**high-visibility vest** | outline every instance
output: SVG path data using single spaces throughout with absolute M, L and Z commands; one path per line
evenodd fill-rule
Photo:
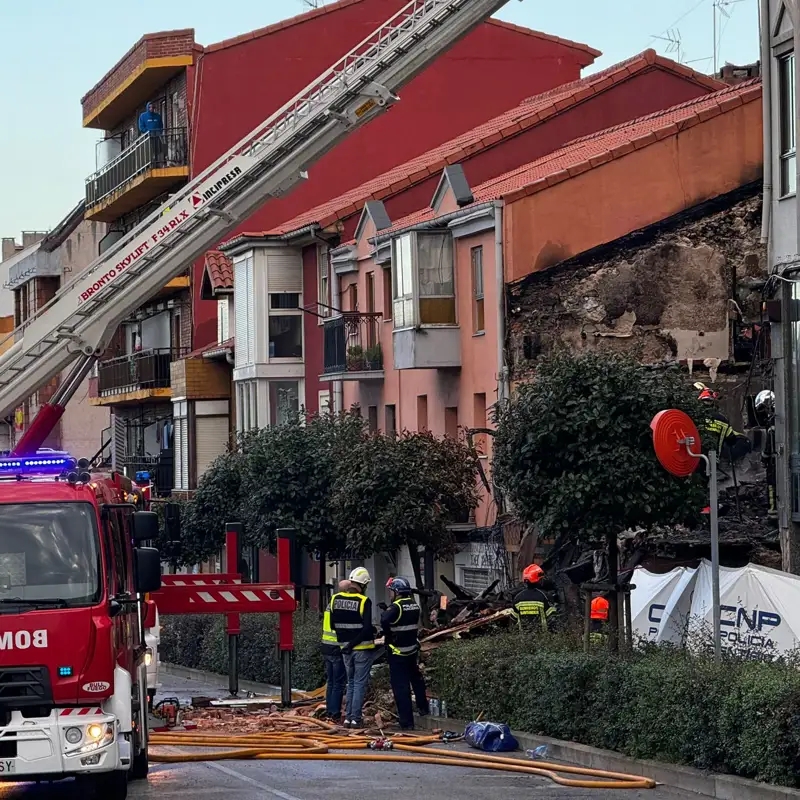
M 325 610 L 323 618 L 322 641 L 323 644 L 336 646 L 338 643 L 337 635 L 331 626 L 331 617 L 330 606 Z
M 419 650 L 418 627 L 421 611 L 419 604 L 412 597 L 400 597 L 392 603 L 398 607 L 400 612 L 396 621 L 389 625 L 391 633 L 390 652 L 395 655 L 408 656 L 416 654 Z
M 367 597 L 358 593 L 341 592 L 332 596 L 330 604 L 331 614 L 331 626 L 335 634 L 339 645 L 343 646 L 354 640 L 364 625 L 363 615 Z M 367 640 L 355 646 L 353 650 L 362 650 L 373 649 L 375 645 L 374 640 Z
M 515 600 L 513 608 L 514 615 L 522 625 L 523 620 L 528 623 L 539 621 L 543 630 L 548 630 L 548 619 L 556 610 L 546 601 L 546 595 L 538 589 L 525 589 L 519 594 Z

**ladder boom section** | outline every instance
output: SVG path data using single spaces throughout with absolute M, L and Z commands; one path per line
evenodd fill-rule
M 411 0 L 382 26 L 164 203 L 139 225 L 61 289 L 49 303 L 7 337 L 14 342 L 0 357 L 0 414 L 6 414 L 80 356 L 100 356 L 120 322 L 202 254 L 226 236 L 270 198 L 282 196 L 307 175 L 305 171 L 358 127 L 370 121 L 399 99 L 395 92 L 508 1 L 504 0 Z

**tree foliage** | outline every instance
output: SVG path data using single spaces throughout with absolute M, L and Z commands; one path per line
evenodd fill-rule
M 542 536 L 567 535 L 577 541 L 600 542 L 605 535 L 632 527 L 685 522 L 694 519 L 704 505 L 706 482 L 701 468 L 689 480 L 673 477 L 659 464 L 653 449 L 650 422 L 657 412 L 668 407 L 683 410 L 698 423 L 703 420 L 703 409 L 688 381 L 678 370 L 652 370 L 624 357 L 587 355 L 576 357 L 560 353 L 542 362 L 532 383 L 521 386 L 514 400 L 499 413 L 493 465 L 495 480 L 508 496 L 521 519 L 536 524 Z
M 478 503 L 477 478 L 477 453 L 463 441 L 446 437 L 439 439 L 429 432 L 404 432 L 397 436 L 372 435 L 363 439 L 360 447 L 348 452 L 342 461 L 337 490 L 333 499 L 335 518 L 339 527 L 346 531 L 349 548 L 364 556 L 378 551 L 395 552 L 405 545 L 417 550 L 429 549 L 438 556 L 452 553 L 454 542 L 448 525 L 466 518 Z
M 204 474 L 191 500 L 182 509 L 180 563 L 197 564 L 223 548 L 225 522 L 243 522 L 245 542 L 267 549 L 273 548 L 278 528 L 295 528 L 299 545 L 309 550 L 321 550 L 332 556 L 353 552 L 366 556 L 379 551 L 394 551 L 406 544 L 441 554 L 451 551 L 453 543 L 447 524 L 463 518 L 477 505 L 477 455 L 464 441 L 438 439 L 429 433 L 403 433 L 396 437 L 369 433 L 361 416 L 354 411 L 333 415 L 318 415 L 248 433 L 240 438 L 237 449 L 217 459 Z

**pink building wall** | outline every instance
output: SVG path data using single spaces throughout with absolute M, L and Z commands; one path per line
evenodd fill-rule
M 385 313 L 380 325 L 384 368 L 384 381 L 343 381 L 343 407 L 360 404 L 363 416 L 368 417 L 369 406 L 377 406 L 378 429 L 386 432 L 386 405 L 395 405 L 397 429 L 414 431 L 426 428 L 436 435 L 453 434 L 453 409 L 457 409 L 456 418 L 459 428 L 492 427 L 492 406 L 497 402 L 498 304 L 495 240 L 494 231 L 489 231 L 456 239 L 454 244 L 456 305 L 461 347 L 461 369 L 393 369 L 393 323 L 387 319 L 384 304 L 385 281 L 391 281 L 391 270 L 378 265 L 371 253 L 374 248 L 367 240 L 375 235 L 374 224 L 369 220 L 356 244 L 360 267 L 358 273 L 342 275 L 340 282 L 343 311 L 351 310 L 349 286 L 357 284 L 360 311 L 366 311 L 367 273 L 374 273 L 376 310 Z M 484 330 L 481 334 L 474 331 L 473 319 L 472 248 L 483 247 Z M 485 492 L 475 520 L 478 527 L 494 523 L 495 508 Z M 488 477 L 491 458 L 491 436 L 481 435 L 474 438 L 483 454 L 483 467 Z M 440 208 L 440 213 L 448 213 L 457 207 L 450 197 L 445 197 Z

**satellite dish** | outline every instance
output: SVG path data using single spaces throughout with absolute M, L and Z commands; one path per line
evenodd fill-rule
M 700 462 L 701 442 L 698 430 L 691 418 L 685 413 L 676 409 L 667 409 L 656 414 L 650 425 L 653 432 L 653 443 L 657 458 L 664 468 L 672 474 L 681 477 L 687 477 L 695 472 Z M 690 454 L 690 449 L 695 455 Z

